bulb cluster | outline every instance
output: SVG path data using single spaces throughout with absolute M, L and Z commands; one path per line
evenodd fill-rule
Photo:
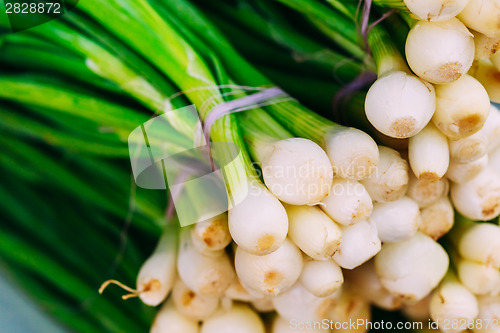
M 495 88 L 486 86 L 486 69 L 494 71 L 500 59 L 493 44 L 500 42 L 500 31 L 490 24 L 492 14 L 476 8 L 481 0 L 435 2 L 406 0 L 406 7 L 419 19 L 411 28 L 406 41 L 406 62 L 386 50 L 377 57 L 378 79 L 366 94 L 365 109 L 368 120 L 382 135 L 406 140 L 390 147 L 379 145 L 363 131 L 338 125 L 322 127 L 322 136 L 293 134 L 285 138 L 255 129 L 242 129 L 244 139 L 251 141 L 253 160 L 259 164 L 263 179 L 248 179 L 248 194 L 226 213 L 181 230 L 177 247 L 160 245 L 140 270 L 136 293 L 146 304 L 155 306 L 166 300 L 156 317 L 151 332 L 266 332 L 260 313 L 274 312 L 270 331 L 277 333 L 299 331 L 291 328 L 292 322 L 343 321 L 370 318 L 370 304 L 388 310 L 401 310 L 411 318 L 431 318 L 438 323 L 448 319 L 496 318 L 500 304 L 500 226 L 470 221 L 491 221 L 500 215 L 500 112 L 489 102 L 496 99 Z M 436 241 L 444 236 L 452 240 L 446 248 Z M 476 24 L 481 18 L 485 24 Z

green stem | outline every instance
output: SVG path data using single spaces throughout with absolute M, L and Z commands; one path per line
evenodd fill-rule
M 0 92 L 0 98 L 6 99 L 32 106 L 49 109 L 91 121 L 107 127 L 118 136 L 126 140 L 133 129 L 149 120 L 148 116 L 122 106 L 117 105 L 101 99 L 97 99 L 89 95 L 65 89 L 53 84 L 48 84 L 43 77 L 31 76 L 16 77 L 12 76 L 5 76 L 0 79 L 0 84 L 3 88 Z M 154 128 L 151 137 L 157 139 L 149 144 L 168 145 L 169 152 L 179 152 L 184 147 L 189 146 L 189 138 L 173 130 L 163 131 Z M 178 127 L 191 129 L 192 126 L 182 124 Z M 184 122 L 186 117 L 178 117 Z
M 85 61 L 88 68 L 98 75 L 116 83 L 125 91 L 144 103 L 147 107 L 156 112 L 163 110 L 166 97 L 155 89 L 149 82 L 124 64 L 123 62 L 98 44 L 80 34 L 76 34 L 73 30 L 58 22 L 48 25 L 42 25 L 41 29 L 37 29 L 36 33 L 62 45 L 69 45 L 82 55 L 86 57 Z
M 408 66 L 395 45 L 392 41 L 389 35 L 383 27 L 377 24 L 371 31 L 368 36 L 368 43 L 377 67 L 377 73 L 379 77 L 384 75 L 392 71 L 404 71 L 409 72 Z
M 353 57 L 359 60 L 365 61 L 366 56 L 366 52 L 356 43 L 352 43 L 351 40 L 345 40 L 345 37 L 340 34 L 338 30 L 326 22 L 314 15 L 306 15 L 311 23 L 315 25 L 318 30 L 319 30 L 336 44 L 342 48 L 349 54 Z
M 352 3 L 348 2 L 344 2 L 337 0 L 326 0 L 327 2 L 339 12 L 352 19 L 354 19 L 355 18 L 353 13 L 355 13 L 357 9 L 357 5 L 353 2 Z
M 55 75 L 65 77 L 70 77 L 91 86 L 116 94 L 123 92 L 118 86 L 107 80 L 105 80 L 89 70 L 83 57 L 79 56 L 64 49 L 48 43 L 24 44 L 19 40 L 13 39 L 5 41 L 1 46 L 0 62 L 7 65 L 11 68 L 18 68 L 31 71 L 40 72 L 50 76 Z
M 225 34 L 234 36 L 233 41 L 240 40 L 233 30 L 237 26 L 241 26 L 240 33 L 246 34 L 241 43 L 246 45 L 248 36 L 261 39 L 264 38 L 294 53 L 296 57 L 314 62 L 330 70 L 335 67 L 340 62 L 345 61 L 345 56 L 337 53 L 320 44 L 294 27 L 280 11 L 274 3 L 263 1 L 258 2 L 255 9 L 250 3 L 243 8 L 236 8 L 220 1 L 212 1 L 210 2 L 204 2 L 203 6 L 208 6 L 211 17 L 217 17 L 212 21 L 216 24 L 221 25 L 222 21 L 226 21 L 227 29 L 221 29 Z M 361 71 L 360 67 L 356 69 L 352 68 L 352 71 Z M 352 62 L 352 66 L 359 65 Z M 252 53 L 256 53 L 254 48 Z
M 352 55 L 360 59 L 364 58 L 365 54 L 363 50 L 360 46 L 362 42 L 355 26 L 350 20 L 345 18 L 342 14 L 337 13 L 336 11 L 320 2 L 305 0 L 276 0 L 293 9 L 306 15 L 320 30 L 327 31 L 329 36 L 341 47 Z
M 99 136 L 97 132 L 84 136 L 80 136 L 55 129 L 52 127 L 37 121 L 25 115 L 3 109 L 1 113 L 3 121 L 0 126 L 8 130 L 16 132 L 28 136 L 57 147 L 62 147 L 68 150 L 77 153 L 81 153 L 94 154 L 102 156 L 127 158 L 129 155 L 128 147 L 120 140 L 106 142 Z M 89 142 L 94 142 L 90 146 Z

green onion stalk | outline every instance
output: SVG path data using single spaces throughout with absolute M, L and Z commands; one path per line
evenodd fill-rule
M 366 59 L 366 54 L 362 47 L 361 38 L 355 26 L 344 14 L 338 15 L 333 11 L 331 11 L 329 6 L 320 2 L 305 0 L 278 0 L 278 1 L 291 8 L 304 14 L 311 22 L 315 26 L 326 35 L 332 39 L 335 43 L 349 54 L 360 60 Z
M 371 124 L 384 135 L 395 138 L 406 138 L 414 135 L 421 131 L 430 120 L 435 110 L 436 100 L 434 89 L 431 85 L 415 76 L 411 73 L 397 47 L 383 26 L 379 24 L 362 33 L 367 34 L 366 41 L 373 57 L 376 67 L 378 79 L 371 87 L 366 95 L 365 106 L 366 115 Z M 338 17 L 340 13 L 348 13 L 353 26 L 358 24 L 356 8 L 351 6 L 340 12 L 336 12 L 338 5 L 328 9 L 329 17 Z M 314 1 L 302 0 L 312 7 L 318 6 Z M 298 11 L 307 14 L 307 10 L 294 8 Z M 324 25 L 327 19 L 323 17 Z
M 287 68 L 295 71 L 300 68 L 304 62 L 311 65 L 304 72 L 305 76 L 312 70 L 315 76 L 331 80 L 333 77 L 337 82 L 346 83 L 353 79 L 361 70 L 361 65 L 354 60 L 350 59 L 325 45 L 312 38 L 303 31 L 296 28 L 280 11 L 278 6 L 272 3 L 260 1 L 256 4 L 247 2 L 241 3 L 238 8 L 219 1 L 212 2 L 200 2 L 200 6 L 210 17 L 214 17 L 213 22 L 230 40 L 232 45 L 236 46 L 238 50 L 242 49 L 250 59 L 256 59 L 260 62 L 277 67 L 283 67 L 284 57 L 290 57 L 292 62 Z M 270 53 L 269 48 L 292 53 L 277 58 Z M 260 52 L 251 52 L 258 48 Z
M 468 1 L 462 0 L 450 2 L 442 0 L 436 1 L 393 0 L 373 0 L 374 4 L 384 7 L 396 9 L 406 14 L 406 13 L 410 12 L 413 17 L 417 19 L 432 22 L 444 21 L 452 18 L 456 16 L 461 12 L 462 12 L 467 5 Z
M 123 262 L 119 266 L 115 265 L 119 251 L 118 242 L 129 202 L 134 203 L 134 232 L 147 240 L 159 230 L 152 222 L 160 220 L 161 212 L 156 211 L 157 200 L 153 197 L 140 198 L 129 195 L 130 175 L 116 167 L 111 154 L 106 160 L 94 156 L 86 151 L 74 151 L 70 146 L 48 145 L 45 140 L 46 133 L 39 130 L 40 126 L 33 126 L 32 115 L 17 106 L 16 111 L 23 111 L 26 127 L 20 131 L 9 119 L 2 123 L 3 130 L 0 140 L 4 148 L 1 168 L 5 178 L 0 188 L 1 206 L 4 213 L 1 248 L 2 266 L 6 265 L 11 273 L 22 286 L 28 289 L 35 300 L 42 300 L 49 312 L 59 318 L 62 323 L 81 332 L 93 332 L 104 329 L 111 332 L 120 332 L 127 327 L 132 332 L 142 332 L 153 314 L 149 310 L 126 304 L 119 312 L 112 304 L 112 297 L 96 299 L 95 291 L 101 281 L 107 278 L 107 274 L 112 274 L 124 279 L 135 274 L 143 256 L 141 248 L 137 242 L 129 241 L 123 253 Z M 89 251 L 89 241 L 99 245 L 97 251 Z M 102 183 L 108 184 L 106 188 L 97 190 Z M 43 228 L 32 228 L 40 224 Z M 9 166 L 4 160 L 14 164 Z M 28 201 L 30 209 L 25 209 Z M 64 135 L 68 131 L 59 131 Z M 95 313 L 107 313 L 102 316 Z

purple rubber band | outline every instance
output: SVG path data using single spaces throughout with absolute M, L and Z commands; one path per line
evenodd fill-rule
M 203 131 L 207 144 L 208 144 L 210 136 L 211 127 L 217 119 L 229 114 L 246 110 L 256 107 L 260 103 L 270 100 L 277 97 L 286 96 L 288 95 L 279 87 L 273 87 L 248 96 L 219 104 L 214 107 L 205 119 L 203 127 Z

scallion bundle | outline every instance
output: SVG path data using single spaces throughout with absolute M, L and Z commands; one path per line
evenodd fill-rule
M 371 319 L 370 304 L 389 311 L 401 310 L 409 319 L 468 320 L 497 318 L 500 288 L 500 231 L 497 221 L 500 211 L 500 112 L 489 103 L 498 99 L 498 5 L 474 0 L 440 1 L 378 0 L 360 5 L 340 1 L 292 0 L 267 1 L 115 0 L 104 3 L 88 0 L 60 18 L 21 33 L 0 35 L 0 95 L 2 120 L 0 170 L 8 176 L 0 188 L 0 204 L 7 216 L 0 238 L 0 254 L 19 280 L 38 298 L 51 300 L 52 313 L 77 332 L 142 332 L 150 326 L 151 332 L 262 332 L 272 320 L 272 332 L 289 332 L 293 320 L 316 322 L 326 319 L 336 322 Z M 138 188 L 131 177 L 128 144 L 138 144 L 142 137 L 128 134 L 140 126 L 149 135 L 145 146 L 174 155 L 184 153 L 190 168 L 197 161 L 207 173 L 220 173 L 227 200 L 223 209 L 209 216 L 198 214 L 204 198 L 216 195 L 204 189 L 181 188 L 182 204 L 170 178 L 161 193 Z M 104 280 L 102 290 L 114 282 L 149 307 L 130 302 L 119 303 L 115 287 L 99 297 L 94 293 Z M 192 133 L 195 120 L 176 110 L 194 104 L 207 142 Z M 177 227 L 184 208 L 193 213 L 192 225 Z M 169 130 L 142 125 L 161 115 Z M 194 151 L 184 152 L 194 144 L 207 150 L 201 160 Z M 42 222 L 55 233 L 32 227 Z M 270 95 L 255 103 L 253 94 Z M 200 175 L 189 174 L 186 181 L 196 181 Z M 68 314 L 68 306 L 79 309 L 77 314 Z M 89 248 L 88 240 L 95 240 L 95 248 Z M 90 271 L 84 262 L 96 263 Z M 124 285 L 136 281 L 136 289 Z

